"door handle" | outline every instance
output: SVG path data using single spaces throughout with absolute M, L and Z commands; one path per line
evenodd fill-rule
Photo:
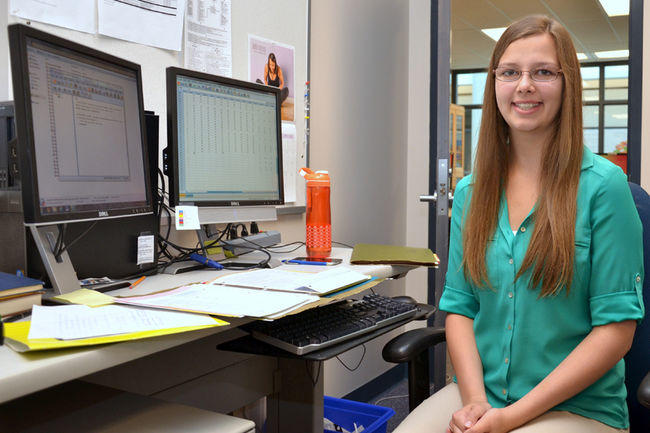
M 437 200 L 437 192 L 434 192 L 433 195 L 423 195 L 419 196 L 419 200 L 422 202 L 430 202 L 435 203 Z
M 420 203 L 421 202 L 426 202 L 433 203 L 437 202 L 437 191 L 432 194 L 434 195 L 423 195 L 419 196 Z M 447 197 L 448 195 L 448 201 L 453 204 L 453 199 L 454 197 L 452 192 L 448 192 Z

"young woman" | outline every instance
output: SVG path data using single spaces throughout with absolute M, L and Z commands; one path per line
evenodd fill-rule
M 271 86 L 277 87 L 281 89 L 281 104 L 287 97 L 289 92 L 289 88 L 285 87 L 283 73 L 281 67 L 277 64 L 276 57 L 274 53 L 270 53 L 268 57 L 267 63 L 264 69 L 264 84 Z
M 448 271 L 439 309 L 447 312 L 446 329 L 448 347 L 457 380 L 432 396 L 410 414 L 395 432 L 501 433 L 609 433 L 626 431 L 628 424 L 623 358 L 631 343 L 637 322 L 644 314 L 641 295 L 643 274 L 641 225 L 623 171 L 583 146 L 580 66 L 569 34 L 559 23 L 544 16 L 530 16 L 513 23 L 497 42 L 490 62 L 485 91 L 481 129 L 473 174 L 458 183 L 453 204 Z

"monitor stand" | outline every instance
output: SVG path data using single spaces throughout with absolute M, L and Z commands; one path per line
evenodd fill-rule
M 65 294 L 77 290 L 81 288 L 77 277 L 67 252 L 65 250 L 60 257 L 60 261 L 57 261 L 53 253 L 58 235 L 58 228 L 54 225 L 46 226 L 30 226 L 30 230 L 53 287 L 55 294 Z

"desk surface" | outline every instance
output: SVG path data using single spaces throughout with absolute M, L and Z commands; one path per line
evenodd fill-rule
M 224 318 L 232 325 L 133 341 L 75 349 L 54 350 L 19 354 L 5 346 L 0 346 L 0 402 L 4 402 L 121 364 L 239 326 L 250 321 L 251 319 Z M 206 281 L 225 271 L 195 271 L 177 275 L 162 274 L 149 277 L 133 289 L 121 289 L 108 293 L 112 295 L 141 295 L 194 282 Z M 375 265 L 361 266 L 353 265 L 355 269 L 368 275 L 381 278 L 387 278 L 407 272 L 411 268 L 401 266 Z M 351 249 L 334 248 L 331 256 L 340 258 L 349 263 Z M 289 253 L 273 255 L 280 259 L 290 258 L 306 254 L 303 249 Z M 296 270 L 304 265 L 284 265 Z M 309 270 L 313 270 L 314 266 L 308 266 Z

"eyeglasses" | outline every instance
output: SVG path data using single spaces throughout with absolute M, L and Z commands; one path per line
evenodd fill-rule
M 522 76 L 524 72 L 528 72 L 531 80 L 538 82 L 550 82 L 556 80 L 562 72 L 561 70 L 557 70 L 546 67 L 533 69 L 529 71 L 521 70 L 510 67 L 499 67 L 493 70 L 493 71 L 497 80 L 505 82 L 511 82 L 518 81 Z

